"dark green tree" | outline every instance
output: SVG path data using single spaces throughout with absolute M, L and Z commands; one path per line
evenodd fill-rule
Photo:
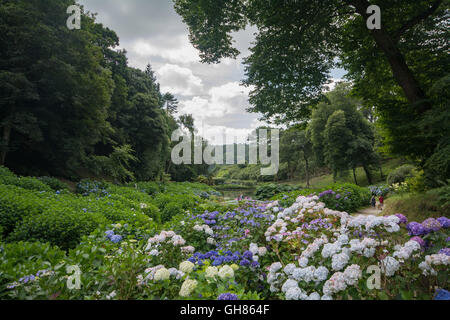
M 59 175 L 76 172 L 93 151 L 96 144 L 112 130 L 107 119 L 113 85 L 110 71 L 104 67 L 102 50 L 95 41 L 96 37 L 91 31 L 96 28 L 93 18 L 85 14 L 82 17 L 82 30 L 70 30 L 65 27 L 67 18 L 66 8 L 76 2 L 68 0 L 53 0 L 13 1 L 5 0 L 0 3 L 0 40 L 2 44 L 0 51 L 0 81 L 1 99 L 0 124 L 2 132 L 1 145 L 1 162 L 24 173 L 37 169 Z

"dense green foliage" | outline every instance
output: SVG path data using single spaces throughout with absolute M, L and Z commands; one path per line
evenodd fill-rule
M 137 226 L 146 226 L 169 221 L 173 217 L 204 202 L 204 199 L 218 194 L 211 187 L 197 183 L 137 183 L 138 189 L 133 185 L 125 186 L 119 186 L 104 182 L 84 180 L 77 184 L 76 195 L 66 191 L 55 191 L 35 178 L 27 178 L 27 181 L 39 182 L 35 184 L 23 184 L 25 177 L 18 177 L 5 168 L 0 167 L 3 179 L 7 184 L 0 184 L 0 224 L 3 238 L 9 241 L 33 241 L 49 242 L 64 249 L 73 248 L 78 244 L 82 236 L 88 235 L 100 226 L 112 223 L 127 223 Z
M 387 180 L 388 185 L 391 185 L 395 183 L 399 183 L 404 182 L 407 178 L 412 176 L 412 171 L 414 170 L 414 166 L 410 165 L 402 165 L 389 173 Z
M 449 108 L 448 40 L 448 1 L 439 0 L 429 1 L 386 0 L 382 1 L 381 29 L 370 30 L 365 23 L 371 15 L 366 12 L 371 4 L 381 4 L 375 1 L 359 0 L 338 1 L 334 0 L 274 1 L 258 0 L 252 1 L 174 0 L 175 8 L 189 28 L 191 42 L 199 50 L 203 62 L 216 63 L 223 58 L 234 58 L 240 53 L 233 46 L 232 33 L 253 24 L 257 29 L 256 39 L 252 44 L 250 56 L 245 59 L 246 77 L 243 82 L 252 88 L 250 95 L 251 111 L 262 113 L 265 119 L 287 123 L 308 121 L 318 103 L 325 100 L 323 88 L 331 78 L 331 70 L 337 65 L 348 71 L 346 77 L 353 82 L 352 94 L 361 99 L 361 108 L 367 117 L 377 121 L 386 151 L 418 161 L 424 170 L 427 184 L 431 186 L 443 185 L 450 176 L 448 150 L 450 113 Z M 373 163 L 371 134 L 364 134 L 361 139 L 351 139 L 351 133 L 344 130 L 343 121 L 349 122 L 347 114 L 336 116 L 329 125 L 337 128 L 328 128 L 328 135 L 335 137 L 331 148 L 325 155 L 333 170 L 354 164 L 350 162 L 338 161 L 345 151 L 352 149 L 363 158 L 354 158 L 355 162 L 365 163 L 366 171 L 370 175 L 369 163 Z M 339 139 L 334 135 L 338 131 L 343 135 Z
M 115 32 L 95 22 L 95 16 L 83 12 L 80 30 L 73 31 L 65 28 L 67 17 L 66 10 L 75 0 L 57 0 L 7 1 L 0 3 L 0 41 L 9 45 L 0 47 L 0 165 L 5 165 L 23 174 L 60 176 L 74 180 L 87 176 L 101 176 L 117 182 L 133 180 L 162 180 L 165 174 L 172 174 L 176 180 L 193 180 L 205 168 L 188 166 L 170 166 L 171 133 L 180 126 L 176 118 L 177 100 L 171 93 L 161 93 L 155 74 L 150 65 L 143 71 L 128 66 L 126 50 L 118 50 L 119 40 Z M 186 170 L 190 171 L 190 176 L 182 177 Z M 53 189 L 63 187 L 52 184 Z

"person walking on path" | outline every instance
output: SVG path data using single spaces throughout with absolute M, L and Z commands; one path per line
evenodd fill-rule
M 382 195 L 379 197 L 380 207 L 381 211 L 382 210 L 384 205 L 384 199 Z
M 374 195 L 373 195 L 370 202 L 372 207 L 375 208 L 376 204 L 376 199 Z

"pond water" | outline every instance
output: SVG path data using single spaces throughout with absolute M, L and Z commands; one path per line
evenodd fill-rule
M 244 197 L 249 197 L 254 198 L 256 190 L 257 189 L 232 189 L 230 190 L 220 190 L 220 191 L 226 199 L 234 199 L 242 195 Z

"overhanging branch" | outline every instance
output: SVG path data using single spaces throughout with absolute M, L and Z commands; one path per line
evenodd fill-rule
M 403 34 L 411 28 L 420 23 L 434 13 L 438 8 L 442 2 L 442 0 L 436 0 L 427 10 L 422 12 L 418 15 L 405 22 L 401 28 L 396 31 L 394 35 L 394 38 L 397 42 L 401 35 Z

